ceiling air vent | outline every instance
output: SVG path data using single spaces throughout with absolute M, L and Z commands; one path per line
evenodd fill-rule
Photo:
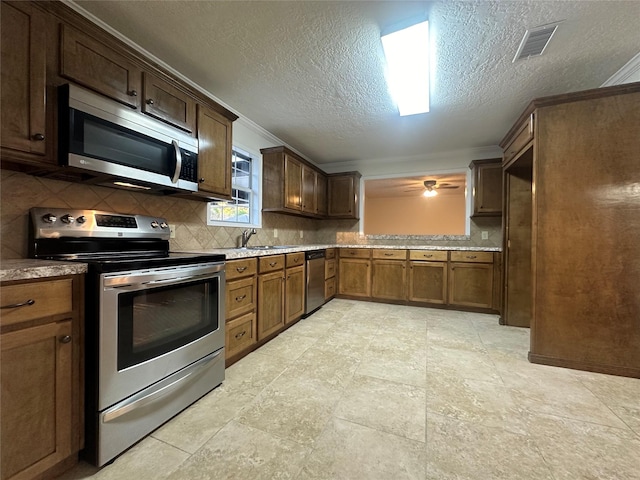
M 557 29 L 560 22 L 557 22 L 552 24 L 540 26 L 526 31 L 514 58 L 513 62 L 535 56 L 540 56 L 544 52 L 552 37 Z

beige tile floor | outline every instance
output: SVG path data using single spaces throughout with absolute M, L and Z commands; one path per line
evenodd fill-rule
M 356 479 L 445 479 L 625 480 L 640 479 L 640 380 L 529 364 L 527 358 L 529 330 L 498 325 L 498 316 L 340 300 L 333 300 L 312 316 L 300 322 L 227 370 L 225 383 L 120 456 L 114 463 L 100 470 L 83 463 L 61 478 L 69 479 L 235 479 Z

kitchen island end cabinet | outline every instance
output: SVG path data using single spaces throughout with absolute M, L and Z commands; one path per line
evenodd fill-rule
M 20 479 L 51 478 L 72 467 L 77 461 L 77 454 L 84 444 L 82 336 L 84 281 L 84 275 L 72 275 L 62 277 L 2 283 L 2 315 L 0 319 L 1 369 L 0 426 L 2 439 L 0 460 L 2 468 L 0 476 L 1 480 Z

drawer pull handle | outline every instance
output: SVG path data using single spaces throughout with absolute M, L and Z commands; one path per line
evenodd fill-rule
M 71 336 L 67 335 L 62 337 L 61 336 L 60 341 L 61 343 L 66 344 L 70 342 L 71 340 Z
M 393 256 L 393 253 L 384 253 L 385 256 Z
M 357 253 L 353 251 L 352 251 L 348 253 L 350 253 L 350 255 L 354 255 Z
M 2 309 L 8 309 L 17 308 L 25 306 L 30 306 L 34 304 L 35 304 L 35 300 L 31 299 L 28 299 L 27 301 L 19 303 L 13 304 L 8 305 L 0 307 Z
M 239 339 L 243 337 L 246 333 L 246 331 L 243 331 L 235 335 L 235 339 Z
M 276 266 L 278 263 L 279 262 L 271 262 L 268 264 L 272 267 Z
M 235 297 L 235 300 L 238 302 L 242 301 L 245 297 L 246 299 L 246 294 L 243 295 Z
M 240 273 L 244 272 L 247 268 L 248 267 L 244 266 L 242 267 L 236 267 L 237 272 Z
M 474 255 L 469 255 L 465 257 L 469 259 L 474 259 L 478 257 Z
M 433 256 L 433 254 L 424 254 L 424 257 L 428 258 L 432 258 Z

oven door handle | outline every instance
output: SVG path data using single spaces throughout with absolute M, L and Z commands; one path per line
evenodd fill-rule
M 223 348 L 215 353 L 198 361 L 186 369 L 180 376 L 171 382 L 152 392 L 148 393 L 142 392 L 127 399 L 117 404 L 105 411 L 102 421 L 106 423 L 110 422 L 132 411 L 150 404 L 172 393 L 176 390 L 182 387 L 184 382 L 190 377 L 195 376 L 217 359 L 223 352 Z

